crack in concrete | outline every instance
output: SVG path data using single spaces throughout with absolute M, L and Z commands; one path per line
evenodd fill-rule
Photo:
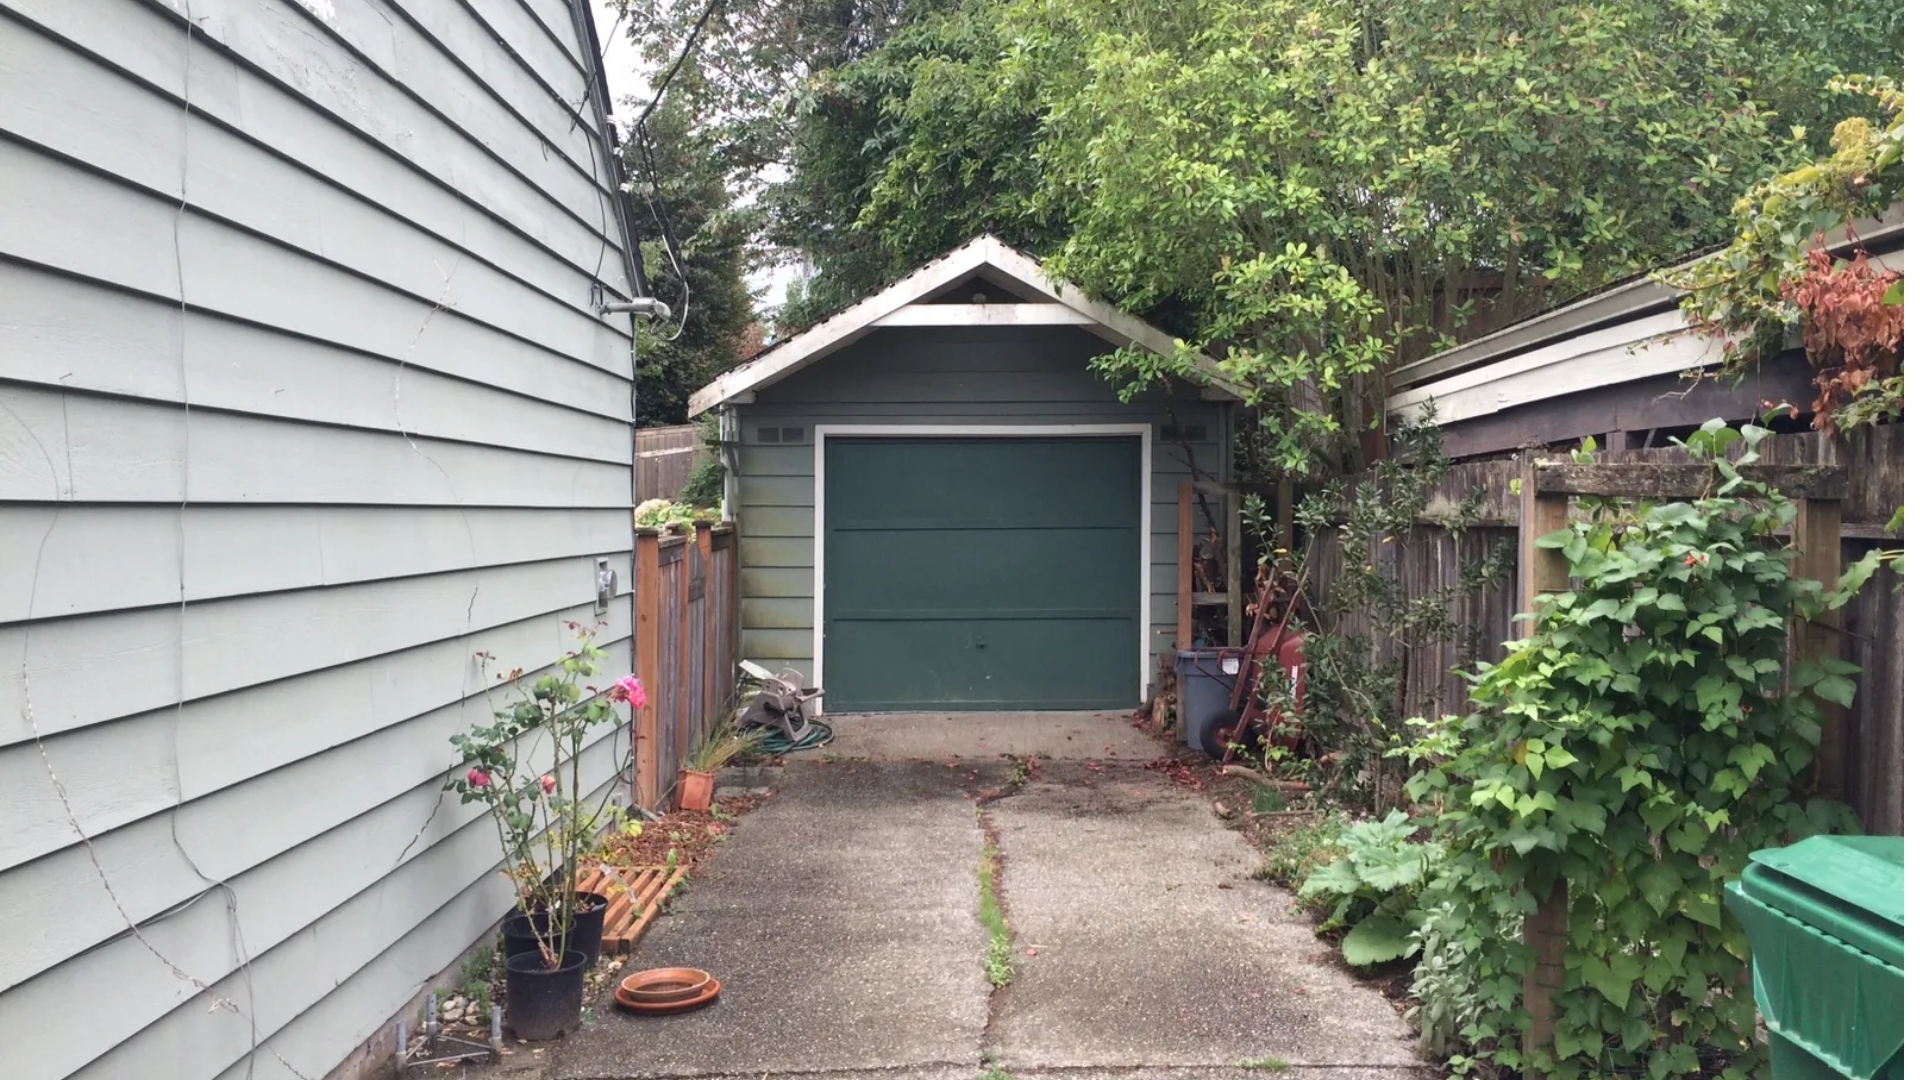
M 979 1068 L 993 1069 L 993 1047 L 1014 981 L 1014 921 L 1008 917 L 1004 879 L 1006 868 L 1006 851 L 1000 847 L 1000 831 L 988 809 L 993 803 L 1016 795 L 1042 766 L 1037 757 L 1014 757 L 1006 782 L 997 787 L 970 793 L 973 799 L 973 819 L 981 830 L 983 870 L 981 905 L 981 922 L 989 935 L 987 1022 L 979 1034 Z M 990 922 L 986 907 L 990 895 L 993 902 L 993 913 L 1000 924 L 1000 934 L 1006 938 L 1006 980 L 993 985 L 993 957 L 995 926 Z
M 1007 908 L 1004 884 L 1005 855 L 999 832 L 989 809 L 994 804 L 1018 794 L 1041 770 L 1041 758 L 1036 755 L 1021 756 L 1007 755 L 1012 765 L 1006 782 L 999 787 L 968 792 L 975 803 L 976 820 L 983 836 L 983 859 L 990 861 L 990 878 L 982 883 L 991 893 L 992 901 L 1006 938 L 1006 981 L 991 985 L 987 1005 L 987 1020 L 980 1033 L 978 1066 L 986 1076 L 998 1067 L 993 1057 L 993 1047 L 1000 1030 L 1016 969 L 1013 957 L 1016 933 Z M 990 936 L 995 929 L 988 924 Z M 994 945 L 990 939 L 990 956 Z

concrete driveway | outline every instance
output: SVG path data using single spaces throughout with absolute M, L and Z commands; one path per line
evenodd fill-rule
M 698 966 L 716 973 L 725 989 L 715 1006 L 688 1016 L 641 1020 L 598 1007 L 592 1025 L 539 1053 L 521 1047 L 513 1066 L 554 1080 L 765 1077 L 970 1079 L 1015 1077 L 1246 1078 L 1254 1061 L 1321 1079 L 1433 1076 L 1387 1001 L 1343 973 L 1285 892 L 1252 879 L 1258 855 L 1216 820 L 1204 801 L 1143 766 L 1165 750 L 1118 715 L 850 716 L 836 721 L 839 737 L 826 753 L 790 763 L 773 799 L 744 819 L 698 881 L 651 930 L 632 966 Z M 981 862 L 990 842 L 999 852 L 1004 911 L 1013 933 L 1011 982 L 996 990 L 985 975 L 989 936 L 979 918 Z M 1015 784 L 1005 753 L 1049 755 L 1034 776 Z

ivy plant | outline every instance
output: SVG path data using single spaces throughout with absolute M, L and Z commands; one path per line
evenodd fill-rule
M 1793 576 L 1780 536 L 1794 518 L 1792 501 L 1742 474 L 1767 431 L 1713 422 L 1689 440 L 1689 450 L 1718 468 L 1719 483 L 1692 500 L 1633 507 L 1588 505 L 1572 525 L 1537 542 L 1565 555 L 1573 587 L 1539 599 L 1531 633 L 1498 664 L 1481 664 L 1472 689 L 1473 714 L 1432 723 L 1410 755 L 1425 765 L 1408 783 L 1408 795 L 1435 812 L 1435 839 L 1453 851 L 1446 896 L 1476 996 L 1455 1065 L 1535 1066 L 1551 1077 L 1643 1075 L 1654 1080 L 1696 1072 L 1708 1060 L 1736 1078 L 1759 1065 L 1744 932 L 1722 912 L 1721 895 L 1756 850 L 1808 835 L 1858 828 L 1848 809 L 1810 796 L 1811 772 L 1822 733 L 1821 700 L 1850 703 L 1857 669 L 1836 659 L 1791 663 L 1788 621 L 1836 608 L 1863 583 L 1878 560 L 1864 561 L 1833 591 Z M 1535 954 L 1511 934 L 1515 920 L 1534 912 L 1559 882 L 1567 888 L 1569 936 L 1552 1046 L 1523 1061 L 1519 1036 L 1529 1026 L 1520 995 Z

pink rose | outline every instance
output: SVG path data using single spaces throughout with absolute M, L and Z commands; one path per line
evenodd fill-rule
M 540 786 L 545 793 L 550 795 L 556 790 L 556 782 L 553 776 L 550 774 L 543 776 L 540 780 Z
M 626 702 L 636 709 L 645 707 L 647 700 L 646 690 L 635 676 L 629 674 L 617 680 L 612 688 L 609 697 L 616 702 Z
M 490 775 L 486 772 L 476 768 L 469 771 L 467 775 L 468 782 L 476 787 L 485 787 L 489 785 L 490 781 Z

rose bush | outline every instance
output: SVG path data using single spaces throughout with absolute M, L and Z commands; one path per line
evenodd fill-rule
M 594 630 L 569 623 L 580 643 L 547 673 L 533 676 L 518 668 L 499 676 L 515 701 L 493 713 L 493 721 L 453 736 L 450 741 L 473 765 L 463 774 L 457 773 L 444 785 L 465 803 L 481 802 L 487 806 L 500 838 L 505 873 L 515 884 L 517 910 L 529 916 L 547 913 L 547 919 L 533 922 L 543 961 L 558 968 L 575 912 L 574 886 L 579 860 L 604 826 L 602 809 L 586 807 L 580 797 L 579 758 L 590 737 L 603 726 L 619 721 L 613 705 L 623 702 L 635 710 L 644 707 L 647 693 L 634 675 L 623 676 L 604 692 L 584 681 L 595 676 L 605 653 L 593 644 Z M 492 656 L 478 653 L 484 665 Z

